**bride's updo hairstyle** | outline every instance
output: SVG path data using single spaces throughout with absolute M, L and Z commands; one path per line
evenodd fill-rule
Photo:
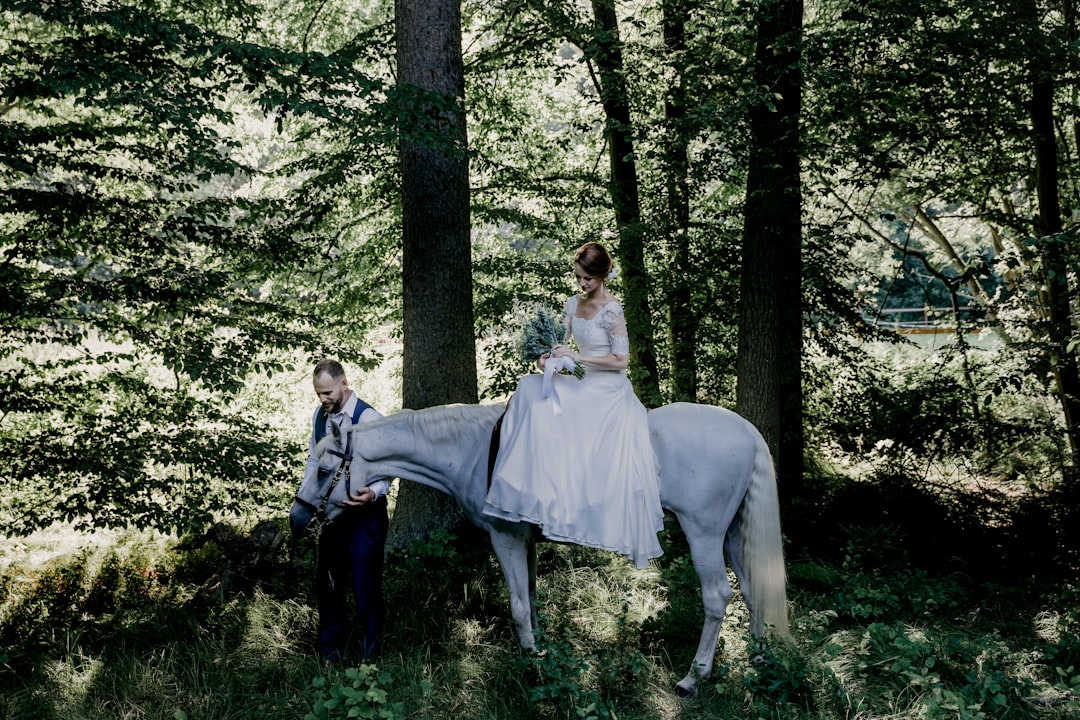
M 614 266 L 612 259 L 605 248 L 597 242 L 587 242 L 576 251 L 574 258 L 576 264 L 580 265 L 583 271 L 592 277 L 601 278 L 607 278 Z

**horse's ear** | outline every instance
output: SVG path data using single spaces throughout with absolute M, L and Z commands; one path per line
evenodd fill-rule
M 340 426 L 332 421 L 327 423 L 330 429 L 330 433 L 333 437 L 335 442 L 339 444 L 342 442 L 342 430 Z

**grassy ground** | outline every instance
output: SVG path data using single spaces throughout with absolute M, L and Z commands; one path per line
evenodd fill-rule
M 373 664 L 322 669 L 311 647 L 316 620 L 310 590 L 311 549 L 288 540 L 274 555 L 244 555 L 244 531 L 177 540 L 133 532 L 78 536 L 61 528 L 0 546 L 0 720 L 48 718 L 205 720 L 324 717 L 496 719 L 547 718 L 1071 718 L 1080 716 L 1080 599 L 1067 576 L 1029 577 L 985 534 L 968 549 L 925 507 L 916 515 L 876 489 L 875 499 L 856 493 L 861 515 L 839 515 L 836 496 L 824 500 L 811 522 L 792 522 L 789 531 L 790 599 L 794 638 L 792 644 L 755 642 L 746 637 L 747 612 L 736 594 L 720 640 L 717 670 L 695 699 L 679 700 L 671 690 L 690 664 L 702 617 L 696 580 L 677 527 L 671 530 L 667 555 L 651 569 L 636 572 L 620 557 L 574 547 L 545 545 L 540 550 L 543 654 L 527 658 L 516 650 L 501 573 L 482 536 L 439 537 L 390 559 L 387 570 L 388 621 L 383 652 Z M 920 521 L 908 527 L 893 520 L 883 507 Z

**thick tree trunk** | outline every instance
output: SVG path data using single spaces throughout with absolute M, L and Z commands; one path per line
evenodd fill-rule
M 411 117 L 420 125 L 405 124 L 401 139 L 403 272 L 403 407 L 415 409 L 455 402 L 474 403 L 478 400 L 472 288 L 468 168 L 465 117 L 462 106 L 464 89 L 459 0 L 396 0 L 398 87 L 403 93 L 404 117 Z M 387 546 L 399 548 L 439 527 L 453 527 L 462 521 L 462 512 L 448 496 L 420 485 L 404 482 L 399 490 Z
M 667 61 L 673 73 L 665 103 L 667 134 L 665 142 L 665 168 L 667 204 L 667 216 L 664 228 L 671 271 L 669 284 L 667 313 L 670 366 L 672 385 L 672 401 L 693 401 L 697 399 L 696 335 L 698 314 L 693 304 L 691 279 L 698 277 L 690 257 L 690 203 L 688 183 L 689 162 L 686 124 L 687 108 L 684 73 L 686 48 L 685 21 L 689 10 L 684 0 L 663 0 L 663 34 Z
M 1054 128 L 1054 78 L 1047 70 L 1033 67 L 1031 113 L 1035 149 L 1036 171 L 1035 180 L 1039 211 L 1039 232 L 1043 237 L 1044 276 L 1046 289 L 1045 296 L 1049 317 L 1049 331 L 1054 361 L 1052 367 L 1062 408 L 1065 428 L 1074 466 L 1080 455 L 1080 375 L 1075 354 L 1069 352 L 1068 347 L 1072 333 L 1071 312 L 1071 292 L 1066 259 L 1058 184 L 1058 162 Z
M 803 1 L 799 0 L 766 0 L 758 4 L 758 28 L 754 84 L 762 94 L 750 108 L 751 146 L 746 198 L 743 259 L 740 288 L 737 409 L 760 429 L 774 454 L 785 499 L 789 502 L 800 494 L 802 486 L 802 397 L 801 374 L 802 329 L 801 294 L 801 186 L 799 160 L 799 129 L 801 106 L 801 45 Z
M 627 319 L 631 357 L 631 376 L 638 396 L 647 407 L 654 407 L 662 403 L 654 345 L 647 270 L 645 264 L 645 229 L 642 223 L 630 111 L 623 67 L 622 52 L 613 0 L 592 0 L 596 28 L 593 45 L 586 51 L 595 64 L 600 83 L 600 93 L 605 115 L 611 171 L 610 189 L 620 239 L 617 252 L 624 289 L 623 301 Z

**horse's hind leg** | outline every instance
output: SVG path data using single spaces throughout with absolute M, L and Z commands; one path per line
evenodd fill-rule
M 713 537 L 685 529 L 690 546 L 692 559 L 701 585 L 704 613 L 704 623 L 697 650 L 690 671 L 676 686 L 676 693 L 683 698 L 696 694 L 698 682 L 709 677 L 713 668 L 717 642 L 727 607 L 732 594 L 732 589 L 727 577 L 723 547 L 723 537 Z
M 726 561 L 736 577 L 743 600 L 746 605 L 751 622 L 755 617 L 756 605 L 750 593 L 750 587 L 746 573 L 742 546 L 740 521 L 737 517 L 729 526 L 726 534 L 725 549 Z

